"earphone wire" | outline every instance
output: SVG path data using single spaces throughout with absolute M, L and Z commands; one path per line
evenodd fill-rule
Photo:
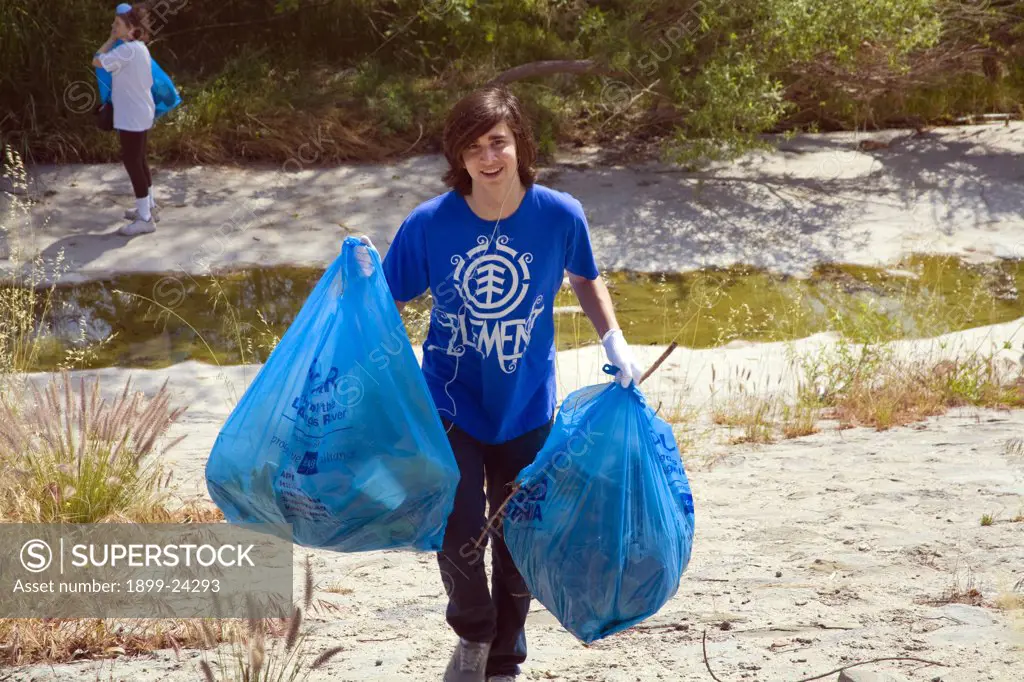
M 450 433 L 451 429 L 455 426 L 454 419 L 457 415 L 457 407 L 456 402 L 448 390 L 449 386 L 457 379 L 460 361 L 461 356 L 456 355 L 455 370 L 453 376 L 445 385 L 445 393 L 451 402 L 453 409 L 451 415 L 450 426 L 446 430 L 446 434 Z M 511 178 L 508 187 L 499 207 L 498 215 L 491 233 L 491 239 L 488 248 L 493 246 L 499 234 L 498 230 L 502 217 L 504 206 L 515 182 Z M 460 316 L 465 310 L 466 306 L 464 298 L 459 314 Z M 457 328 L 453 333 L 458 334 Z

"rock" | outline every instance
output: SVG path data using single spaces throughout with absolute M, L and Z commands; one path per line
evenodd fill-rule
M 948 604 L 941 607 L 940 610 L 944 615 L 953 619 L 959 624 L 975 626 L 989 626 L 997 622 L 995 618 L 985 609 L 980 607 L 963 604 Z

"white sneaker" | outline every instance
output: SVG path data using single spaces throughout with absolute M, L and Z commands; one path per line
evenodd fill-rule
M 134 221 L 139 219 L 138 209 L 127 209 L 124 214 L 124 219 Z M 159 213 L 161 209 L 158 205 L 151 207 L 150 211 L 154 222 L 160 222 Z
M 133 236 L 155 232 L 155 224 L 153 220 L 147 221 L 136 219 L 131 223 L 124 226 L 117 232 L 120 234 L 126 236 Z

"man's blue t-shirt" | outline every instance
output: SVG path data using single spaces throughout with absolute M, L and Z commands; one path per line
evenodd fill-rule
M 491 444 L 506 442 L 547 423 L 553 415 L 556 399 L 553 304 L 566 271 L 593 280 L 599 275 L 592 251 L 588 226 L 581 204 L 570 195 L 535 184 L 530 186 L 516 211 L 497 225 L 476 215 L 455 189 L 421 204 L 403 222 L 385 256 L 382 266 L 393 297 L 400 302 L 412 300 L 430 288 L 434 305 L 427 337 L 423 345 L 423 373 L 440 415 L 480 441 Z

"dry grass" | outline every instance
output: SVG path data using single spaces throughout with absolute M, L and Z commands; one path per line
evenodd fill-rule
M 903 360 L 887 344 L 857 344 L 842 340 L 834 346 L 794 360 L 796 401 L 786 402 L 767 386 L 762 388 L 750 382 L 751 370 L 737 370 L 727 383 L 725 399 L 718 397 L 713 385 L 710 409 L 711 422 L 729 429 L 732 443 L 771 443 L 778 437 L 789 439 L 817 433 L 820 419 L 836 420 L 838 429 L 868 427 L 883 430 L 918 422 L 960 406 L 973 406 L 999 409 L 1024 408 L 1024 370 L 992 355 L 973 354 L 964 358 L 931 360 L 925 359 Z M 1024 457 L 1024 439 L 1016 438 L 1007 441 L 1003 449 L 1007 456 Z
M 715 408 L 712 412 L 712 420 L 716 425 L 728 427 L 731 434 L 734 429 L 739 430 L 740 434 L 731 438 L 730 442 L 734 444 L 749 443 L 774 443 L 774 427 L 778 410 L 777 400 L 761 398 L 753 395 L 743 395 L 724 405 Z
M 1022 638 L 1020 646 L 1024 646 L 1024 579 L 1021 579 L 1010 589 L 998 595 L 994 601 L 994 606 L 1005 613 L 1010 619 L 1015 629 Z
M 994 605 L 999 609 L 1005 611 L 1013 611 L 1024 610 L 1024 594 L 1016 592 L 1008 592 L 998 595 L 994 601 Z
M 0 518 L 5 522 L 57 522 L 216 523 L 225 518 L 219 509 L 200 499 L 174 505 L 168 490 L 170 479 L 159 465 L 146 461 L 158 452 L 157 444 L 183 410 L 171 408 L 166 385 L 150 398 L 131 392 L 130 380 L 115 400 L 101 400 L 98 380 L 73 382 L 65 372 L 42 389 L 28 382 L 28 400 L 15 403 L 10 397 L 0 405 Z M 177 649 L 214 646 L 226 640 L 235 624 L 229 620 L 211 622 L 183 619 L 33 618 L 29 619 L 0 619 L 0 664 L 15 665 L 43 662 L 59 663 L 84 658 L 105 658 L 142 653 L 163 648 Z
M 0 343 L 0 404 L 7 396 L 20 394 L 24 388 L 24 380 L 18 374 L 30 370 L 39 354 L 41 329 L 38 320 L 45 319 L 52 309 L 54 285 L 44 286 L 48 279 L 55 281 L 66 270 L 61 251 L 48 273 L 46 260 L 29 256 L 33 237 L 27 174 L 21 157 L 10 147 L 4 146 L 2 164 L 3 176 L 11 186 L 5 212 L 0 221 L 0 247 L 10 262 L 10 269 L 0 274 Z
M 0 665 L 10 666 L 40 663 L 65 663 L 74 660 L 112 658 L 142 654 L 160 649 L 173 649 L 179 653 L 185 649 L 216 650 L 217 663 L 212 665 L 204 655 L 203 662 L 212 675 L 215 670 L 220 674 L 210 679 L 221 681 L 253 682 L 257 680 L 296 680 L 326 664 L 342 647 L 323 651 L 306 666 L 303 659 L 311 656 L 305 643 L 307 635 L 302 630 L 304 612 L 334 607 L 314 598 L 312 570 L 307 557 L 304 605 L 295 608 L 290 618 L 261 618 L 254 615 L 245 619 L 118 619 L 114 618 L 70 619 L 0 619 Z M 209 522 L 216 516 L 209 508 L 187 506 L 171 517 L 170 521 Z M 231 652 L 226 659 L 219 648 L 226 644 Z
M 828 408 L 824 415 L 838 420 L 841 428 L 865 426 L 883 430 L 924 420 L 929 417 L 943 414 L 951 408 L 968 405 L 1001 409 L 1024 407 L 1024 381 L 1019 377 L 1008 378 L 992 357 L 972 356 L 965 359 L 932 361 L 903 361 L 883 352 L 875 356 L 869 371 L 861 371 L 856 367 L 843 369 L 843 378 L 825 393 L 824 404 Z
M 717 408 L 712 411 L 712 421 L 717 425 L 739 430 L 740 434 L 729 439 L 732 444 L 751 443 L 771 444 L 778 438 L 791 439 L 813 434 L 818 432 L 817 421 L 820 412 L 815 406 L 800 403 L 795 405 L 784 404 L 778 397 L 770 397 L 764 398 L 752 395 L 745 395 Z
M 32 664 L 41 662 L 60 663 L 83 659 L 109 658 L 145 653 L 159 649 L 180 649 L 214 646 L 228 639 L 232 628 L 237 628 L 237 622 L 222 619 L 207 621 L 176 619 L 66 619 L 62 618 L 36 619 L 0 619 L 0 642 L 5 643 L 0 649 L 0 664 L 7 666 Z
M 820 411 L 812 405 L 800 403 L 796 405 L 785 405 L 782 409 L 782 436 L 787 439 L 791 439 L 818 433 L 817 422 Z
M 840 422 L 842 427 L 869 426 L 882 430 L 919 421 L 946 411 L 947 407 L 936 393 L 923 386 L 906 382 L 895 376 L 874 378 L 856 383 L 837 397 L 835 406 L 829 414 Z
M 354 593 L 354 589 L 347 587 L 343 585 L 339 582 L 335 582 L 328 585 L 325 589 L 326 592 L 335 594 L 346 595 Z
M 957 603 L 975 606 L 980 606 L 984 603 L 984 599 L 979 590 L 972 586 L 962 590 L 950 590 L 944 593 L 940 598 L 927 602 L 931 605 L 941 605 Z
M 10 187 L 6 210 L 0 217 L 0 258 L 8 257 L 9 267 L 0 273 L 0 364 L 0 404 L 10 401 L 11 396 L 21 396 L 27 390 L 25 373 L 36 370 L 43 351 L 57 343 L 51 335 L 55 301 L 56 283 L 69 270 L 61 248 L 51 260 L 34 253 L 36 227 L 30 212 L 33 200 L 29 196 L 27 174 L 21 157 L 6 145 L 0 162 L 4 179 Z M 95 344 L 89 340 L 85 320 L 81 319 L 74 347 L 66 348 L 59 364 L 60 370 L 81 367 L 95 356 L 99 348 L 114 337 Z
M 782 403 L 776 395 L 770 393 L 764 397 L 757 381 L 751 383 L 751 370 L 736 369 L 728 379 L 726 387 L 726 399 L 720 403 L 715 393 L 715 388 L 712 384 L 711 419 L 715 425 L 727 427 L 731 433 L 735 430 L 740 430 L 740 435 L 729 438 L 732 444 L 749 443 L 774 443 L 774 427 L 779 418 Z M 712 382 L 716 376 L 715 367 L 712 367 Z M 769 378 L 767 384 L 771 383 Z
M 1001 594 L 995 599 L 994 604 L 999 609 L 1010 611 L 1024 611 L 1024 577 L 1015 583 L 1009 590 Z
M 0 665 L 12 666 L 39 663 L 62 663 L 74 660 L 108 658 L 145 653 L 159 649 L 182 649 L 214 646 L 224 641 L 238 625 L 237 619 L 219 619 L 208 621 L 204 619 L 26 618 L 22 619 L 0 619 Z M 173 511 L 162 510 L 151 522 L 170 523 L 209 523 L 224 519 L 219 510 L 204 503 L 189 503 Z
M 246 627 L 237 629 L 229 639 L 227 655 L 219 648 L 215 650 L 216 660 L 212 661 L 205 654 L 200 663 L 200 670 L 205 682 L 253 682 L 274 680 L 278 682 L 305 679 L 315 670 L 322 668 L 333 657 L 345 649 L 341 646 L 332 647 L 313 656 L 309 639 L 310 631 L 304 627 L 304 614 L 314 606 L 314 576 L 308 554 L 305 564 L 305 579 L 304 602 L 302 606 L 295 605 L 292 616 L 281 621 L 282 629 L 277 636 L 267 630 L 266 620 L 254 617 L 247 620 Z
M 986 513 L 981 516 L 980 525 L 984 527 L 992 526 L 997 524 L 1016 523 L 1024 523 L 1024 509 L 1022 511 L 1013 516 L 1011 516 L 1001 519 L 998 515 Z
M 1002 409 L 1024 407 L 1024 384 L 1018 378 L 1008 382 L 1002 379 L 989 358 L 975 358 L 955 363 L 950 361 L 908 363 L 891 360 L 871 363 L 871 373 L 863 371 L 864 364 L 841 368 L 845 376 L 826 390 L 812 390 L 809 382 L 801 386 L 796 403 L 787 404 L 773 395 L 763 396 L 742 388 L 724 401 L 714 400 L 711 406 L 712 423 L 741 432 L 729 438 L 731 443 L 772 443 L 778 437 L 789 439 L 817 433 L 820 418 L 836 420 L 838 429 L 866 427 L 884 430 L 917 422 L 946 413 L 949 409 L 966 405 Z M 1011 439 L 1003 449 L 1008 456 L 1024 457 L 1024 439 Z
M 0 518 L 5 522 L 60 522 L 215 523 L 225 519 L 218 508 L 197 499 L 176 506 L 167 490 L 169 479 L 160 467 L 143 461 L 155 452 L 158 440 L 182 411 L 170 408 L 166 386 L 150 399 L 130 392 L 130 381 L 115 401 L 99 400 L 99 383 L 82 380 L 75 386 L 66 373 L 41 390 L 31 383 L 31 400 L 14 413 L 10 401 L 3 406 L 0 427 Z M 30 619 L 0 619 L 0 663 L 10 665 L 129 655 L 161 648 L 186 648 L 200 645 L 215 631 L 214 642 L 223 641 L 227 620 L 214 631 L 201 629 L 199 621 L 175 619 Z
M 670 425 L 686 425 L 694 423 L 699 416 L 700 409 L 695 406 L 688 405 L 681 395 L 670 405 L 659 405 L 656 409 L 656 415 Z
M 973 571 L 969 567 L 962 573 L 958 565 L 954 570 L 950 584 L 939 598 L 928 600 L 921 600 L 921 603 L 933 606 L 938 606 L 955 603 L 976 606 L 981 606 L 984 602 L 983 596 L 977 587 Z

